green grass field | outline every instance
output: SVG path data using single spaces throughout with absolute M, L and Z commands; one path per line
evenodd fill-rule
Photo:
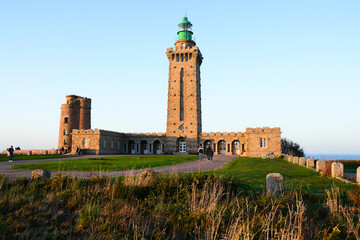
M 356 173 L 358 167 L 360 167 L 360 161 L 351 161 L 345 160 L 347 161 L 342 161 L 340 162 L 344 164 L 344 172 L 352 173 Z
M 31 170 L 39 168 L 50 170 L 77 171 L 116 171 L 134 169 L 152 168 L 154 167 L 167 166 L 188 161 L 193 161 L 198 159 L 198 156 L 187 156 L 165 155 L 136 155 L 132 156 L 125 156 L 107 157 L 103 157 L 91 159 L 83 159 L 60 161 L 50 162 L 34 163 L 18 165 L 12 166 L 13 169 L 24 169 Z
M 19 160 L 25 160 L 40 159 L 44 159 L 61 158 L 74 157 L 74 155 L 63 155 L 57 154 L 55 155 L 20 155 L 14 155 L 13 159 L 14 161 Z M 3 155 L 0 155 L 0 161 L 8 161 L 9 159 L 9 157 L 5 155 L 1 154 Z
M 273 159 L 251 158 L 241 157 L 228 164 L 222 169 L 215 172 L 223 175 L 226 177 L 231 177 L 236 183 L 241 185 L 245 188 L 255 190 L 261 190 L 265 188 L 266 176 L 269 173 L 280 173 L 284 176 L 286 189 L 291 189 L 300 188 L 304 191 L 308 192 L 323 192 L 324 188 L 329 188 L 335 184 L 338 185 L 347 185 L 340 180 L 328 177 L 323 177 L 317 172 L 281 159 Z M 351 184 L 346 186 L 352 188 Z

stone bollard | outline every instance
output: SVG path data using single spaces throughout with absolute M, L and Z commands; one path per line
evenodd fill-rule
M 268 173 L 266 177 L 266 189 L 268 194 L 277 196 L 278 195 L 284 191 L 284 180 L 283 176 L 279 173 Z
M 304 166 L 306 166 L 306 159 L 304 157 L 300 157 L 299 160 L 299 165 Z
M 47 170 L 43 169 L 36 169 L 32 171 L 32 177 L 30 177 L 34 179 L 43 178 L 50 178 L 51 176 L 51 172 Z
M 323 161 L 319 160 L 316 162 L 316 171 L 321 173 L 322 172 L 325 170 L 326 162 L 327 161 Z
M 299 164 L 299 158 L 294 156 L 293 159 L 293 163 L 295 164 Z
M 293 161 L 293 156 L 289 155 L 287 159 L 290 163 L 291 162 Z
M 343 177 L 344 169 L 344 168 L 343 164 L 338 162 L 335 162 L 331 164 L 331 174 L 333 178 L 339 177 Z
M 311 158 L 310 158 L 306 160 L 306 167 L 309 168 L 314 168 L 315 167 L 314 160 Z
M 360 184 L 360 167 L 357 168 L 356 179 L 357 183 Z

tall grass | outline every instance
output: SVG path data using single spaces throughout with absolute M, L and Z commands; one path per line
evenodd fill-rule
M 23 178 L 10 181 L 4 177 L 0 177 L 0 239 L 160 239 L 277 239 L 281 240 L 298 239 L 359 239 L 359 201 L 358 192 L 344 192 L 336 186 L 327 190 L 324 196 L 304 194 L 297 190 L 289 190 L 277 197 L 269 196 L 265 193 L 248 191 L 235 184 L 230 179 L 214 175 L 204 175 L 200 173 L 192 175 L 176 175 L 164 176 L 148 173 L 141 175 L 115 179 L 94 177 L 87 180 L 58 175 L 52 179 L 34 180 Z

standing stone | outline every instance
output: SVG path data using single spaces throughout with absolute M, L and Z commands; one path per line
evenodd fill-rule
M 289 155 L 287 160 L 290 162 L 294 161 L 293 160 L 293 156 L 291 155 Z
M 314 168 L 315 164 L 314 165 L 314 160 L 311 158 L 310 158 L 306 160 L 306 164 L 307 168 Z
M 356 179 L 357 183 L 360 184 L 360 167 L 357 168 Z
M 279 173 L 268 173 L 266 177 L 266 187 L 267 193 L 273 195 L 277 196 L 278 195 L 284 191 L 284 177 Z
M 51 176 L 51 172 L 47 170 L 43 169 L 36 169 L 32 171 L 32 177 L 33 179 L 44 178 L 50 178 Z
M 339 177 L 343 177 L 344 169 L 343 164 L 338 162 L 335 162 L 331 164 L 331 174 L 333 178 Z
M 304 166 L 306 166 L 306 159 L 304 157 L 300 157 L 299 160 L 299 165 Z
M 325 170 L 326 162 L 326 161 L 325 161 L 320 160 L 316 161 L 316 171 L 319 172 L 323 172 Z
M 293 159 L 293 163 L 295 164 L 299 164 L 299 158 L 294 156 Z

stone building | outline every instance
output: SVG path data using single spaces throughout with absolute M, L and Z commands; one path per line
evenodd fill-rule
M 90 124 L 91 99 L 81 97 L 73 95 L 66 96 L 66 103 L 61 105 L 61 112 L 59 142 L 59 148 L 63 147 L 73 153 L 79 146 L 88 154 L 187 154 L 196 153 L 200 145 L 204 148 L 211 146 L 214 150 L 215 154 L 236 155 L 255 157 L 260 157 L 265 153 L 272 152 L 276 155 L 281 154 L 280 128 L 247 128 L 245 132 L 212 132 L 206 133 L 202 132 L 201 95 L 201 87 L 200 68 L 203 58 L 199 48 L 192 39 L 192 24 L 185 16 L 179 25 L 178 38 L 173 49 L 168 47 L 166 54 L 169 62 L 168 99 L 166 133 L 125 133 L 96 129 L 92 130 Z

